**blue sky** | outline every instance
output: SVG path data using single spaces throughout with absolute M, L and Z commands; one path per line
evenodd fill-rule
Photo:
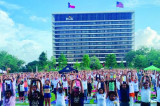
M 160 48 L 160 21 L 159 23 L 160 15 L 159 13 L 160 9 L 160 0 L 118 0 L 124 4 L 124 8 L 116 8 L 116 0 L 0 0 L 0 37 L 1 35 L 0 44 L 0 50 L 5 50 L 12 54 L 13 54 L 27 62 L 37 59 L 39 55 L 42 51 L 46 51 L 48 55 L 48 58 L 50 58 L 52 54 L 52 41 L 51 16 L 52 13 L 63 12 L 89 12 L 110 11 L 117 11 L 130 10 L 135 11 L 135 32 L 136 48 L 137 48 L 143 45 L 151 47 Z M 66 6 L 68 2 L 77 7 L 75 9 L 71 9 Z

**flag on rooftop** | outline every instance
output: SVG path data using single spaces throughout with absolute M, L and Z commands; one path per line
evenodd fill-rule
M 75 6 L 70 4 L 68 1 L 68 8 L 75 8 Z
M 116 7 L 123 8 L 124 8 L 123 4 L 124 3 L 120 2 L 117 1 Z

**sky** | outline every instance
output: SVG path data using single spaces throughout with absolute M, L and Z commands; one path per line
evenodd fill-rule
M 67 13 L 76 12 L 92 12 L 115 11 L 129 11 L 127 10 L 135 11 L 135 49 L 139 48 L 143 46 L 153 47 L 160 50 L 160 21 L 159 23 L 160 16 L 159 11 L 160 13 L 160 0 L 118 0 L 124 4 L 124 8 L 116 8 L 116 0 L 0 0 L 0 51 L 3 50 L 23 60 L 27 63 L 37 59 L 42 51 L 46 52 L 49 60 L 52 55 L 52 13 L 58 13 L 69 12 Z M 77 7 L 74 9 L 68 8 L 68 2 Z

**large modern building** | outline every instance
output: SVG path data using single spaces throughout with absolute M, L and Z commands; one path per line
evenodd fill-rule
M 89 54 L 89 56 L 97 56 L 100 60 L 103 63 L 107 54 L 111 54 L 112 53 L 116 54 L 116 58 L 118 62 L 122 61 L 126 61 L 124 59 L 125 54 L 133 49 L 134 49 L 134 18 L 134 11 L 121 11 L 119 12 L 104 12 L 82 13 L 58 13 L 52 14 L 53 22 L 52 21 L 53 29 L 53 54 L 56 58 L 57 59 L 61 54 L 65 54 L 67 58 L 69 63 L 76 62 L 78 59 L 79 63 L 81 61 L 84 54 Z

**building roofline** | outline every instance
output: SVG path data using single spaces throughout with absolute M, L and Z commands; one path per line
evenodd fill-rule
M 56 13 L 52 13 L 52 15 L 65 14 L 88 14 L 101 13 L 125 13 L 129 12 L 134 13 L 136 11 L 131 10 L 129 11 L 107 11 L 101 12 L 103 11 L 99 12 L 64 12 Z

